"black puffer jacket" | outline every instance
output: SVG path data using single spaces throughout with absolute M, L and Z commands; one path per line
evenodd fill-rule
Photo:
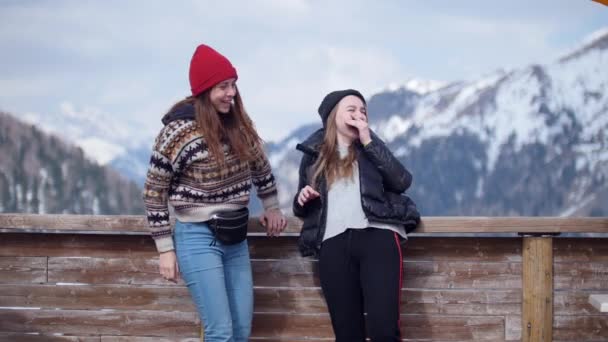
M 356 145 L 359 170 L 361 197 L 363 211 L 368 219 L 372 221 L 399 224 L 403 224 L 407 233 L 414 230 L 420 221 L 420 216 L 413 201 L 408 197 L 402 194 L 411 186 L 412 176 L 376 135 L 372 133 L 372 142 L 365 146 L 360 144 Z M 317 159 L 324 135 L 324 130 L 320 129 L 314 133 L 302 143 L 297 145 L 297 149 L 304 152 L 299 169 L 299 186 L 293 202 L 293 213 L 304 220 L 299 240 L 299 249 L 303 256 L 318 255 L 325 230 L 327 211 L 327 187 L 325 178 L 319 179 L 318 191 L 321 196 L 307 203 L 303 206 L 299 205 L 297 199 L 301 189 L 310 184 L 314 171 L 312 167 Z

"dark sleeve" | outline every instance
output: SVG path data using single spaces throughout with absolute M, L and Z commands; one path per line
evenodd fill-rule
M 299 181 L 297 191 L 295 194 L 293 202 L 293 211 L 294 215 L 298 217 L 302 217 L 306 216 L 307 212 L 307 206 L 302 206 L 298 203 L 297 198 L 298 200 L 298 195 L 302 189 L 307 185 L 309 185 L 310 181 L 307 176 L 307 168 L 311 165 L 313 157 L 307 154 L 304 154 L 301 160 L 299 171 Z
M 374 136 L 368 145 L 364 146 L 364 150 L 369 159 L 375 164 L 382 176 L 384 185 L 386 190 L 398 193 L 403 193 L 409 188 L 412 182 L 412 175 L 392 153 L 380 139 Z

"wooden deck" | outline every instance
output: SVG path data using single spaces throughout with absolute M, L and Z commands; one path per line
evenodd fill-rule
M 404 341 L 608 341 L 608 315 L 589 305 L 589 295 L 608 294 L 608 238 L 519 236 L 491 237 L 446 236 L 440 233 L 608 233 L 608 218 L 501 218 L 445 217 L 426 218 L 419 232 L 424 234 L 411 237 L 404 251 L 404 278 L 401 321 Z M 89 216 L 0 214 L 0 341 L 199 341 L 200 325 L 184 283 L 172 284 L 161 278 L 157 270 L 157 253 L 144 225 L 143 216 Z M 249 239 L 254 277 L 255 309 L 252 341 L 299 341 L 332 340 L 331 326 L 319 286 L 316 261 L 300 257 L 295 245 L 300 222 L 292 218 L 285 237 L 267 238 L 256 221 L 252 219 Z

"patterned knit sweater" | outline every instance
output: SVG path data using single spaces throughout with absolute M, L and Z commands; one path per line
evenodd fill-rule
M 223 176 L 218 164 L 210 154 L 204 139 L 199 132 L 193 114 L 193 108 L 189 105 L 181 110 L 189 115 L 174 115 L 173 119 L 165 117 L 163 120 L 166 124 L 155 140 L 143 193 L 143 198 L 147 213 L 147 221 L 159 253 L 174 249 L 170 221 L 169 204 L 173 207 L 176 218 L 183 222 L 198 222 L 208 220 L 213 212 L 223 209 L 238 209 L 248 205 L 252 183 L 255 187 L 265 209 L 279 208 L 276 184 L 267 158 L 260 146 L 254 148 L 255 159 L 251 162 L 244 162 L 224 143 L 225 167 Z

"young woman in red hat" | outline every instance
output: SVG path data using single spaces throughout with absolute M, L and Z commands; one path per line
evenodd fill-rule
M 319 258 L 320 277 L 322 290 L 327 303 L 337 342 L 362 342 L 366 340 L 366 331 L 373 342 L 400 341 L 399 313 L 402 272 L 402 254 L 400 242 L 419 223 L 419 215 L 413 202 L 401 194 L 409 188 L 413 177 L 378 137 L 369 130 L 366 101 L 360 92 L 352 89 L 333 91 L 324 98 L 318 110 L 324 126 L 296 147 L 304 153 L 299 170 L 299 187 L 293 203 L 294 214 L 304 220 L 299 242 L 300 251 L 304 256 L 315 255 Z
M 246 236 L 247 210 L 251 187 L 255 186 L 265 210 L 260 219 L 267 228 L 269 236 L 276 236 L 286 227 L 286 220 L 279 209 L 276 184 L 260 138 L 246 112 L 236 84 L 237 72 L 228 59 L 207 45 L 199 45 L 192 57 L 189 74 L 192 95 L 174 105 L 162 119 L 163 127 L 155 140 L 143 195 L 150 229 L 160 255 L 160 274 L 169 281 L 176 281 L 180 273 L 186 283 L 204 326 L 205 341 L 248 341 L 253 313 L 253 290 L 251 266 Z M 172 208 L 177 222 L 172 231 L 169 216 L 169 204 Z

